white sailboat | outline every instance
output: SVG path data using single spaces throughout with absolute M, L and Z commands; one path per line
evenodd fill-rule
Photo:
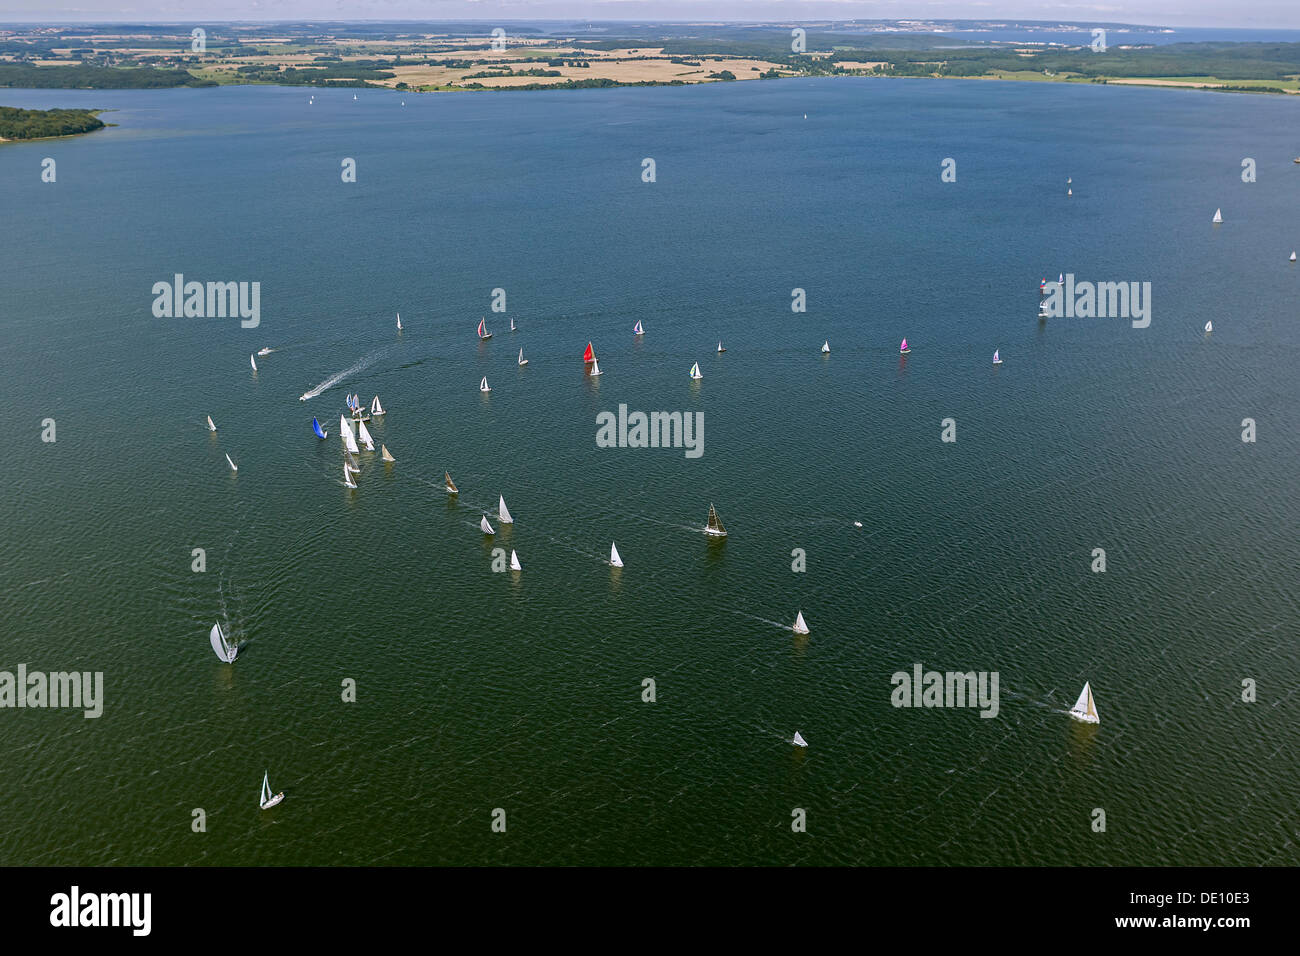
M 350 455 L 345 455 L 344 463 L 345 465 L 345 471 L 354 474 L 359 475 L 361 471 L 358 462 Z
M 617 550 L 616 545 L 612 542 L 609 562 L 613 568 L 620 568 L 624 566 L 623 562 Z
M 728 535 L 720 520 L 712 503 L 711 502 L 705 533 L 710 535 L 722 537 Z
M 992 364 L 997 365 L 1002 364 L 1002 360 L 1000 359 L 999 350 L 995 349 L 993 356 Z
M 344 483 L 346 487 L 354 489 L 357 487 L 352 476 L 352 471 L 349 465 L 345 461 L 344 468 Z
M 237 472 L 238 469 L 237 466 L 230 457 L 227 452 L 225 456 L 232 471 L 233 472 Z
M 522 347 L 519 352 L 518 360 L 518 364 L 520 367 L 524 366 L 528 364 L 528 360 L 523 356 L 523 352 Z
M 602 374 L 597 361 L 593 358 L 592 367 L 590 373 L 590 377 L 595 377 Z
M 253 371 L 255 372 L 258 370 L 256 364 L 254 355 L 250 354 L 250 363 Z
M 1072 197 L 1072 188 L 1067 188 L 1067 195 L 1068 197 Z
M 516 332 L 516 326 L 513 317 L 510 320 L 510 332 Z
M 377 395 L 373 399 L 370 408 L 370 410 L 372 417 L 386 414 L 386 410 L 382 406 Z
M 717 350 L 718 354 L 724 353 L 726 350 L 721 340 L 719 340 Z
M 1289 258 L 1289 262 L 1297 262 L 1297 253 L 1293 250 Z
M 1075 704 L 1069 712 L 1071 717 L 1086 723 L 1099 723 L 1099 717 L 1096 710 L 1089 682 L 1085 682 L 1084 688 Z
M 486 340 L 492 338 L 492 333 L 486 330 L 485 321 L 484 317 L 480 322 L 477 331 L 480 340 Z
M 1216 224 L 1219 224 L 1223 222 L 1223 219 L 1220 208 L 1216 208 L 1216 212 L 1214 215 L 1212 222 Z
M 517 556 L 517 554 L 512 548 L 510 565 L 510 569 L 514 571 L 521 571 L 521 565 Z
M 829 347 L 828 340 L 826 340 L 823 345 L 820 351 L 824 354 L 829 354 L 831 350 Z
M 1213 332 L 1212 322 L 1208 320 L 1203 330 L 1207 333 Z
M 499 496 L 499 507 L 498 512 L 501 523 L 506 524 L 513 523 L 513 519 L 510 514 L 506 506 L 503 496 Z
M 633 330 L 635 335 L 643 335 L 644 331 L 641 320 L 638 320 L 635 325 Z
M 403 328 L 400 317 L 400 313 L 398 311 L 396 321 L 396 327 L 398 331 L 402 331 Z
M 372 438 L 365 426 L 364 422 L 358 422 L 358 436 L 361 442 L 369 451 L 373 451 L 375 446 Z
M 383 461 L 388 463 L 395 462 L 395 458 L 390 454 L 385 445 L 381 445 L 381 458 Z
M 210 416 L 207 416 L 207 423 L 208 427 L 211 432 L 215 432 L 217 429 Z
M 340 416 L 340 433 L 345 445 L 347 451 L 353 454 L 358 454 L 359 450 L 352 430 L 345 416 Z
M 458 490 L 454 483 L 450 477 L 449 472 L 445 472 L 444 478 L 445 488 L 448 494 L 458 494 Z
M 271 347 L 264 347 L 255 354 L 260 356 L 264 356 L 274 351 Z
M 219 659 L 226 663 L 233 663 L 237 657 L 238 646 L 229 642 L 218 622 L 210 631 L 210 642 Z
M 694 380 L 702 379 L 702 374 L 699 368 L 698 363 L 694 363 L 691 368 L 690 373 L 690 378 Z
M 486 376 L 484 376 L 481 382 L 480 387 L 480 391 L 484 393 L 490 392 L 492 390 L 488 384 Z
M 493 529 L 485 515 L 481 516 L 481 529 L 484 534 L 493 535 L 495 534 L 495 530 Z
M 271 808 L 282 802 L 285 796 L 283 790 L 273 796 L 269 782 L 269 770 L 264 777 L 259 803 L 262 810 L 266 810 Z
M 806 748 L 808 745 L 800 733 L 796 731 L 792 740 L 792 743 L 797 746 Z
M 808 634 L 809 630 L 804 619 L 801 611 L 799 611 L 793 627 L 794 634 Z

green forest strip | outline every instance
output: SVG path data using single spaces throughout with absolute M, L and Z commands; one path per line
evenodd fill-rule
M 0 107 L 0 140 L 30 140 L 82 134 L 103 128 L 106 124 L 97 118 L 96 111 L 68 109 L 34 110 L 5 107 Z

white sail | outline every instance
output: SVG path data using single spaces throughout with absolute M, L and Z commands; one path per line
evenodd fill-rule
M 993 364 L 1001 364 L 1002 360 L 1000 359 L 999 350 L 995 350 L 993 357 Z
M 1069 712 L 1073 718 L 1090 723 L 1100 723 L 1098 717 L 1089 682 L 1086 682 L 1078 699 Z
M 254 355 L 250 354 L 250 361 L 253 371 L 257 372 L 257 367 Z
M 726 351 L 721 340 L 720 339 L 718 343 L 717 352 L 720 354 Z
M 610 559 L 609 560 L 612 567 L 620 568 L 624 566 L 615 544 L 613 542 L 611 545 Z
M 516 331 L 515 321 L 514 321 L 513 316 L 510 321 L 510 331 L 512 332 Z
M 344 469 L 344 485 L 350 488 L 355 488 L 357 487 L 352 477 L 352 469 L 345 462 Z
M 358 454 L 359 450 L 353 432 L 344 415 L 340 417 L 340 433 L 343 439 L 347 451 L 353 454 Z
M 237 655 L 237 646 L 230 644 L 219 624 L 215 624 L 210 632 L 210 642 L 219 659 L 226 663 L 232 663 Z
M 1208 320 L 1204 327 L 1204 331 L 1208 333 L 1213 331 L 1212 322 Z
M 480 391 L 486 393 L 492 390 L 488 384 L 486 376 L 484 376 L 481 382 L 480 387 Z
M 1297 253 L 1293 250 L 1288 260 L 1292 262 L 1297 262 Z
M 513 523 L 513 519 L 510 514 L 504 501 L 503 496 L 499 496 L 499 520 L 503 523 Z
M 1216 212 L 1213 218 L 1213 223 L 1222 223 L 1223 221 L 1221 209 L 1216 208 Z
M 381 403 L 377 394 L 372 401 L 370 409 L 372 416 L 384 415 L 386 412 Z
M 372 438 L 365 426 L 364 422 L 358 422 L 358 436 L 362 444 L 370 451 L 374 451 L 374 443 Z
M 690 377 L 694 380 L 702 379 L 702 375 L 699 368 L 698 363 L 694 363 L 691 368 L 690 373 Z
M 226 457 L 230 467 L 232 471 L 237 471 L 238 469 L 236 465 L 230 457 L 228 453 L 224 456 Z
M 207 423 L 210 431 L 215 432 L 217 429 L 210 416 L 207 416 Z
M 400 313 L 397 313 L 397 317 L 396 326 L 398 331 L 402 331 L 402 326 L 400 318 Z
M 793 631 L 798 634 L 808 634 L 809 630 L 804 619 L 801 611 L 799 611 L 793 627 Z
M 822 346 L 821 351 L 824 355 L 830 352 L 829 346 L 828 341 L 824 341 L 823 348 Z
M 528 360 L 524 358 L 522 348 L 521 348 L 519 352 L 518 361 L 518 365 L 522 367 L 527 364 L 528 364 Z
M 269 771 L 265 775 L 259 801 L 261 809 L 266 810 L 277 805 L 283 800 L 284 796 L 283 792 L 273 795 L 269 782 Z
M 483 533 L 491 535 L 496 533 L 495 532 L 485 515 L 481 519 L 481 529 Z
M 384 462 L 395 462 L 395 458 L 390 454 L 385 445 L 381 445 L 381 457 Z
M 590 374 L 593 377 L 600 375 L 601 373 L 598 363 L 598 361 L 593 358 L 592 366 Z
M 517 571 L 521 570 L 521 565 L 517 556 L 517 554 L 512 548 L 510 566 L 511 570 Z
M 804 747 L 808 746 L 806 742 L 799 732 L 796 731 L 793 738 L 792 743 L 797 746 Z

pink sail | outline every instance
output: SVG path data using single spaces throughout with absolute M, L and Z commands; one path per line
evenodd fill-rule
M 908 345 L 906 339 L 904 338 L 900 346 L 900 352 L 905 352 L 909 351 Z

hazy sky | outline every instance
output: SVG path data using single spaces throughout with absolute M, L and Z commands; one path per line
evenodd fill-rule
M 1179 26 L 1300 28 L 1300 0 L 1102 0 L 1075 2 L 1071 0 L 0 0 L 0 21 L 153 21 L 435 19 L 676 19 L 757 20 L 949 18 L 1103 21 Z

